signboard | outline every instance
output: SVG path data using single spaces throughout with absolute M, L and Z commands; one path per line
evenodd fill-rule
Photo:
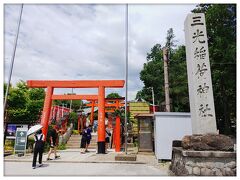
M 26 128 L 17 128 L 16 133 L 15 145 L 14 150 L 15 153 L 25 153 L 27 141 L 27 133 L 28 129 Z
M 207 32 L 206 31 L 206 26 L 205 17 L 203 13 L 196 13 L 188 15 L 185 21 L 185 33 L 186 47 L 187 67 L 188 79 L 189 95 L 191 115 L 192 124 L 192 128 L 193 134 L 217 133 L 215 113 L 212 84 L 209 57 Z
M 9 139 L 15 139 L 16 137 L 16 132 L 17 128 L 24 128 L 28 129 L 28 125 L 24 124 L 14 124 L 8 123 L 10 124 L 7 124 L 6 134 L 6 138 Z

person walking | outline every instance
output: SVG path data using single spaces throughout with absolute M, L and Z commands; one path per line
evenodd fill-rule
M 36 169 L 36 164 L 38 154 L 39 156 L 39 167 L 43 166 L 42 165 L 42 159 L 44 148 L 44 138 L 45 138 L 43 134 L 42 135 L 42 131 L 41 129 L 35 133 L 34 137 L 35 143 L 34 148 L 34 152 L 32 166 L 33 169 Z
M 84 126 L 81 133 L 79 134 L 82 135 L 81 140 L 80 147 L 80 151 L 83 155 L 85 152 L 86 144 L 87 138 L 86 134 L 87 136 L 86 131 L 86 126 Z
M 50 160 L 54 160 L 50 158 L 50 156 L 53 152 L 55 156 L 55 159 L 59 158 L 61 156 L 58 156 L 56 150 L 57 152 L 57 145 L 58 137 L 58 133 L 57 129 L 58 131 L 57 125 L 54 125 L 52 129 L 51 129 L 49 133 L 50 139 L 50 149 L 48 153 L 47 160 L 47 161 Z
M 86 124 L 86 145 L 85 152 L 89 152 L 88 149 L 92 136 L 91 135 L 92 129 L 88 122 Z
M 106 132 L 105 135 L 105 151 L 107 152 L 108 147 L 109 149 L 109 145 L 111 134 L 110 130 L 107 125 L 105 132 Z
M 92 130 L 91 127 L 90 127 L 88 122 L 87 122 L 82 132 L 81 144 L 80 149 L 81 147 L 81 153 L 83 154 L 87 152 L 89 152 L 88 149 L 89 143 L 90 145 L 91 138 L 91 134 Z

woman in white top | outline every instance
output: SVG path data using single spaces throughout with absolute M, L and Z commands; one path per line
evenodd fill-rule
M 110 141 L 111 133 L 109 128 L 107 127 L 106 126 L 105 135 L 105 150 L 106 152 Z

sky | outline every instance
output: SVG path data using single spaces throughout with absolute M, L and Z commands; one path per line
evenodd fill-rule
M 125 52 L 126 45 L 125 40 L 126 35 L 125 24 L 125 5 L 72 4 L 34 5 L 26 4 L 23 8 L 22 18 L 11 82 L 14 86 L 20 80 L 116 80 L 125 80 L 125 67 L 126 63 Z M 178 44 L 179 45 L 184 44 L 184 21 L 186 17 L 196 5 L 194 4 L 177 4 L 165 5 L 167 4 L 149 5 L 146 4 L 142 5 L 128 5 L 128 40 L 128 100 L 134 100 L 137 92 L 142 89 L 143 84 L 139 76 L 140 71 L 143 69 L 143 65 L 146 61 L 146 56 L 154 45 L 158 43 L 165 45 L 167 30 L 172 27 Z M 8 81 L 10 65 L 14 44 L 20 10 L 20 5 L 4 5 L 4 82 Z M 82 94 L 96 94 L 98 89 L 73 89 L 73 93 Z M 106 89 L 106 95 L 112 92 L 119 93 L 121 96 L 125 96 L 125 88 L 118 88 L 114 89 Z M 55 89 L 54 94 L 71 93 L 72 89 Z

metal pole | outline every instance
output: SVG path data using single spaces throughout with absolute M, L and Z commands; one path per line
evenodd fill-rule
M 126 8 L 125 21 L 125 30 L 126 34 L 125 39 L 125 41 L 126 39 L 125 44 L 126 42 L 125 47 L 126 45 L 125 50 L 126 50 L 125 53 L 126 57 L 125 74 L 125 129 L 124 127 L 125 131 L 125 154 L 127 154 L 127 100 L 128 84 L 128 4 L 126 4 Z
M 19 18 L 17 29 L 17 33 L 15 39 L 13 50 L 13 54 L 11 59 L 11 63 L 9 75 L 8 82 L 5 94 L 4 107 L 4 113 L 5 113 L 7 102 L 8 95 L 9 91 L 9 88 L 11 80 L 12 73 L 13 67 L 15 56 L 17 44 L 19 32 L 21 22 L 23 7 L 23 3 L 21 6 Z
M 70 105 L 70 112 L 72 112 L 72 100 L 71 98 Z M 73 87 L 72 89 L 72 96 L 73 94 Z
M 153 86 L 152 88 L 152 92 L 153 104 L 153 113 L 155 113 L 155 104 L 154 93 Z

